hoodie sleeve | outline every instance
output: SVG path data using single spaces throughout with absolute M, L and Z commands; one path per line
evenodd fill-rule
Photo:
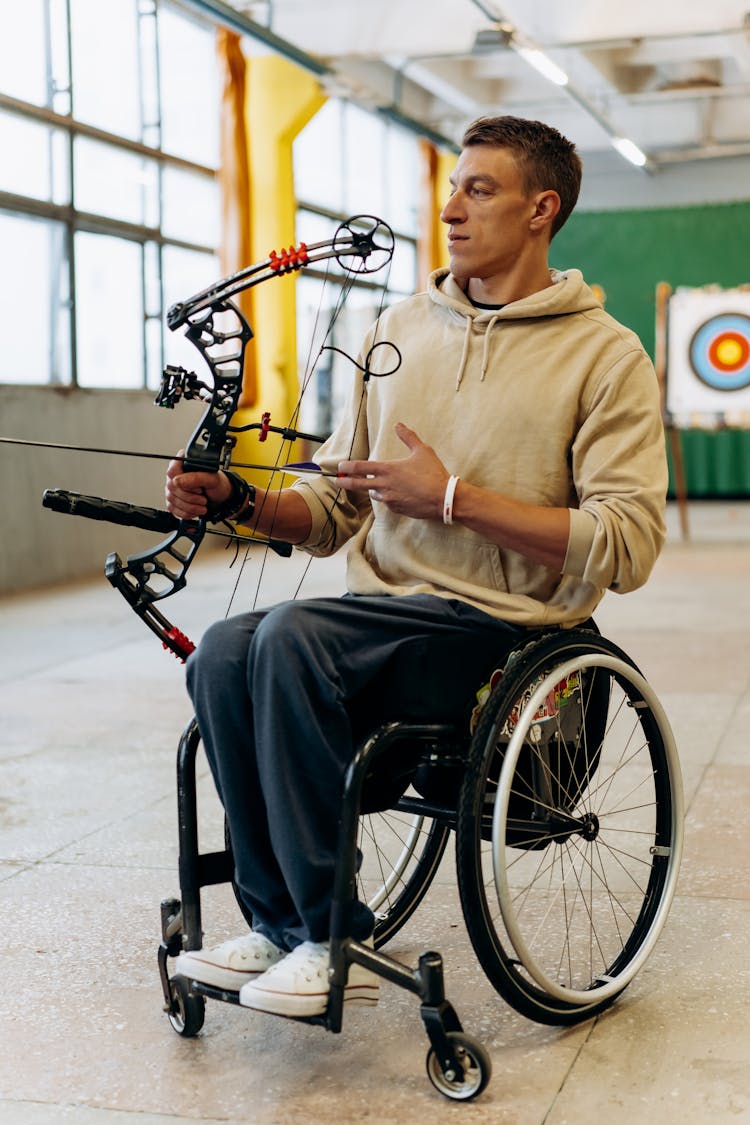
M 665 540 L 665 506 L 668 475 L 665 443 L 656 377 L 648 356 L 642 350 L 633 350 L 620 357 L 599 381 L 589 403 L 584 404 L 584 417 L 571 450 L 573 476 L 580 505 L 571 511 L 571 529 L 563 573 L 588 581 L 600 589 L 624 593 L 638 588 L 646 582 Z

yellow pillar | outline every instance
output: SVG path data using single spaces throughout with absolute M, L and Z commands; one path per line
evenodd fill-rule
M 420 216 L 418 240 L 418 275 L 417 284 L 420 289 L 426 285 L 429 274 L 434 270 L 448 264 L 446 229 L 440 218 L 440 213 L 450 190 L 449 177 L 456 160 L 455 156 L 440 150 L 430 141 L 422 140 L 419 147 L 422 172 L 420 198 Z
M 447 234 L 447 227 L 441 221 L 439 215 L 449 196 L 451 190 L 449 178 L 457 162 L 457 157 L 454 153 L 439 149 L 435 181 L 436 209 L 435 217 L 436 229 L 435 242 L 437 249 L 437 259 L 435 268 L 445 267 L 449 265 Z
M 292 144 L 296 135 L 327 100 L 313 76 L 281 57 L 270 55 L 248 59 L 246 112 L 249 146 L 251 193 L 252 262 L 262 261 L 274 250 L 279 251 L 294 244 L 296 203 L 294 184 Z M 298 396 L 295 274 L 267 280 L 254 288 L 254 342 L 258 387 L 257 404 L 237 412 L 234 421 L 239 425 L 260 420 L 261 413 L 270 412 L 272 424 L 287 424 Z M 259 444 L 256 430 L 240 436 L 234 458 L 239 461 L 273 463 L 278 449 L 278 439 Z

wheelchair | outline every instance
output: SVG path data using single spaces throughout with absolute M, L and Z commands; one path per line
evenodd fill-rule
M 331 917 L 330 996 L 325 1015 L 306 1020 L 340 1033 L 348 964 L 358 963 L 420 997 L 422 1019 L 430 1043 L 426 1063 L 428 1078 L 441 1094 L 458 1102 L 479 1096 L 490 1080 L 491 1062 L 485 1047 L 466 1033 L 444 993 L 442 959 L 437 951 L 424 952 L 413 970 L 383 953 L 383 947 L 407 922 L 427 894 L 453 833 L 460 904 L 470 940 L 488 981 L 506 1002 L 530 1020 L 563 1027 L 591 1018 L 612 1004 L 645 964 L 666 921 L 675 890 L 682 850 L 683 800 L 679 760 L 670 725 L 655 694 L 631 658 L 587 623 L 587 627 L 528 632 L 469 702 L 467 722 L 415 722 L 389 718 L 363 734 L 344 780 L 340 818 L 338 860 Z M 238 995 L 169 973 L 169 960 L 183 949 L 201 948 L 201 887 L 232 880 L 231 839 L 223 852 L 199 853 L 195 766 L 200 737 L 194 719 L 181 736 L 177 758 L 180 897 L 162 902 L 162 937 L 158 957 L 166 1011 L 173 1028 L 182 1036 L 195 1036 L 203 1026 L 206 998 L 238 1004 Z M 349 936 L 350 907 L 357 896 L 375 912 L 374 949 Z

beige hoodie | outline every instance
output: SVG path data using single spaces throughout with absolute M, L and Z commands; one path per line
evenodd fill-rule
M 329 555 L 353 537 L 348 556 L 347 584 L 351 593 L 404 595 L 425 592 L 468 602 L 495 616 L 523 625 L 576 624 L 588 618 L 607 589 L 625 593 L 645 583 L 663 543 L 667 467 L 657 385 L 653 368 L 637 337 L 603 310 L 577 270 L 551 274 L 555 285 L 493 312 L 474 308 L 448 270 L 437 270 L 429 278 L 428 290 L 385 311 L 366 338 L 362 356 L 377 342 L 395 341 L 403 357 L 397 372 L 380 378 L 356 379 L 347 414 L 315 458 L 325 471 L 335 473 L 341 459 L 397 459 L 409 453 L 394 433 L 395 422 L 404 422 L 434 449 L 449 472 L 477 485 L 526 503 L 571 509 L 570 537 L 562 573 L 544 567 L 459 525 L 399 516 L 364 495 L 339 492 L 330 478 L 300 480 L 295 485 L 310 507 L 314 528 L 302 548 L 312 554 Z M 372 353 L 372 372 L 393 367 L 393 349 L 381 346 Z

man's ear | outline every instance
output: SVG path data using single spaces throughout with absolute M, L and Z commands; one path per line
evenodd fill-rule
M 538 232 L 547 227 L 551 227 L 560 209 L 561 204 L 559 194 L 551 189 L 539 193 L 535 199 L 535 206 L 530 225 L 532 231 Z

